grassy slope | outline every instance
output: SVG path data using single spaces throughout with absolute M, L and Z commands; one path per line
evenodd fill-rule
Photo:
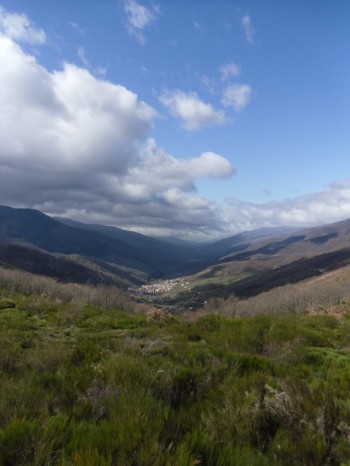
M 39 294 L 26 296 L 5 290 L 3 285 L 0 305 L 0 465 L 150 465 L 289 465 L 347 464 L 350 453 L 350 408 L 348 397 L 350 378 L 349 370 L 350 317 L 343 303 L 341 316 L 294 314 L 268 314 L 242 319 L 208 315 L 190 322 L 182 318 L 148 319 L 144 314 L 123 312 L 112 306 L 92 307 L 68 299 L 64 302 Z

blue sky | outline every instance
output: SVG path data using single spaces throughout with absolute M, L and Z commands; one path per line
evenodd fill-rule
M 349 29 L 350 3 L 344 0 L 284 1 L 157 1 L 116 0 L 92 1 L 0 1 L 0 163 L 5 181 L 0 196 L 0 203 L 16 206 L 34 207 L 53 215 L 69 216 L 77 220 L 105 223 L 150 234 L 173 235 L 189 238 L 208 239 L 262 226 L 288 225 L 305 226 L 331 222 L 350 217 L 350 34 Z

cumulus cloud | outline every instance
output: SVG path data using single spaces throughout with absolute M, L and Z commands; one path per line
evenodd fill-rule
M 146 41 L 146 38 L 144 34 L 144 29 L 148 26 L 155 21 L 157 14 L 159 14 L 159 10 L 156 8 L 150 9 L 139 3 L 135 0 L 126 0 L 124 5 L 124 9 L 127 19 L 127 29 L 130 35 L 134 36 L 140 44 L 144 45 Z
M 10 12 L 0 5 L 0 34 L 2 34 L 17 41 L 27 42 L 33 45 L 45 43 L 46 39 L 46 35 L 44 31 L 36 27 L 25 14 L 21 14 L 14 12 Z
M 226 107 L 233 107 L 237 111 L 241 111 L 246 107 L 250 100 L 252 93 L 252 89 L 249 85 L 245 84 L 231 84 L 224 89 L 222 98 L 221 103 Z
M 251 19 L 249 14 L 245 14 L 242 18 L 241 22 L 247 42 L 250 44 L 254 44 L 255 42 L 255 31 L 252 25 Z
M 312 226 L 339 221 L 346 218 L 350 218 L 350 179 L 331 184 L 328 188 L 322 191 L 278 202 L 270 202 L 262 204 L 257 204 L 245 202 L 237 199 L 227 199 L 226 206 L 222 210 L 222 223 L 226 225 L 228 232 L 250 230 L 261 227 L 282 226 L 296 226 L 303 227 Z
M 124 177 L 123 181 L 126 192 L 132 192 L 131 187 L 135 187 L 135 193 L 141 192 L 144 197 L 147 190 L 152 197 L 154 193 L 161 193 L 169 188 L 175 188 L 187 193 L 196 190 L 194 180 L 202 178 L 210 178 L 223 179 L 232 176 L 235 172 L 234 168 L 228 160 L 218 154 L 211 152 L 206 152 L 197 157 L 193 157 L 188 159 L 177 159 L 159 148 L 154 139 L 148 139 L 146 144 L 141 152 L 141 156 L 138 164 L 130 169 L 128 175 Z
M 190 158 L 178 159 L 160 149 L 150 135 L 156 114 L 154 109 L 142 101 L 132 92 L 124 87 L 95 77 L 87 70 L 66 62 L 61 69 L 51 72 L 39 64 L 36 58 L 27 54 L 10 38 L 0 37 L 0 137 L 1 203 L 16 206 L 33 207 L 50 214 L 66 216 L 85 221 L 96 221 L 145 232 L 168 234 L 172 231 L 184 236 L 205 234 L 221 227 L 216 205 L 198 194 L 195 183 L 198 178 L 227 178 L 235 172 L 228 160 L 213 152 L 206 152 Z
M 180 119 L 184 128 L 189 131 L 195 131 L 204 127 L 220 125 L 224 123 L 225 119 L 224 111 L 214 109 L 211 104 L 202 101 L 195 92 L 189 92 L 187 93 L 180 90 L 175 90 L 173 91 L 167 91 L 160 95 L 159 99 L 162 104 L 167 107 L 172 115 Z
M 176 158 L 160 148 L 150 136 L 157 112 L 127 88 L 95 77 L 86 69 L 67 63 L 59 70 L 49 71 L 17 44 L 10 29 L 6 38 L 3 27 L 0 37 L 0 162 L 1 181 L 0 203 L 14 206 L 33 207 L 49 214 L 59 215 L 87 222 L 103 223 L 136 230 L 148 234 L 173 234 L 187 238 L 208 238 L 266 226 L 291 225 L 306 226 L 335 221 L 350 217 L 350 179 L 332 184 L 325 191 L 283 201 L 255 204 L 233 199 L 221 204 L 210 201 L 197 192 L 196 181 L 202 178 L 226 179 L 236 172 L 229 161 L 215 152 L 206 151 L 188 158 Z M 162 96 L 163 103 L 192 131 L 211 124 L 222 124 L 225 115 L 200 100 L 196 94 L 175 91 Z M 250 99 L 251 89 L 246 85 L 229 86 L 223 104 L 241 111 Z M 17 40 L 24 40 L 21 34 Z
M 219 70 L 222 80 L 226 80 L 231 78 L 232 77 L 236 77 L 240 75 L 240 67 L 236 64 L 234 62 L 230 62 L 221 66 Z
M 97 165 L 103 165 L 107 171 L 112 167 L 126 167 L 132 160 L 138 141 L 142 141 L 149 130 L 155 111 L 144 103 L 138 101 L 137 96 L 124 87 L 95 79 L 88 71 L 71 64 L 65 64 L 62 70 L 51 73 L 37 63 L 35 58 L 24 53 L 18 45 L 8 38 L 0 38 L 0 104 L 2 110 L 0 114 L 1 152 L 2 158 L 10 166 L 36 165 L 39 169 L 43 163 L 54 169 L 88 170 Z
M 221 179 L 231 177 L 235 172 L 234 168 L 229 161 L 218 154 L 211 152 L 205 152 L 198 157 L 190 159 L 186 163 L 187 168 L 189 172 L 196 178 L 203 178 L 208 177 Z

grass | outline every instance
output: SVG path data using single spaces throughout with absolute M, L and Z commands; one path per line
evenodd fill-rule
M 78 305 L 51 297 L 27 294 L 2 289 L 0 317 L 0 465 L 77 465 L 85 466 L 134 465 L 138 466 L 239 465 L 347 465 L 350 457 L 350 404 L 349 397 L 350 375 L 350 315 L 343 312 L 343 316 L 272 313 L 245 318 L 227 317 L 211 314 L 191 320 L 180 317 L 150 318 L 144 313 L 121 310 L 118 306 Z

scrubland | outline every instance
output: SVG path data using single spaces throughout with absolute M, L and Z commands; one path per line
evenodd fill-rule
M 131 300 L 115 288 L 96 288 L 80 285 L 63 285 L 46 278 L 0 268 L 0 465 L 65 465 L 96 466 L 119 465 L 152 466 L 225 465 L 350 465 L 350 318 L 346 278 L 333 277 L 339 288 L 328 289 L 322 281 L 304 284 L 304 288 L 277 289 L 260 296 L 242 302 L 233 297 L 226 300 L 213 300 L 200 312 L 174 316 Z

